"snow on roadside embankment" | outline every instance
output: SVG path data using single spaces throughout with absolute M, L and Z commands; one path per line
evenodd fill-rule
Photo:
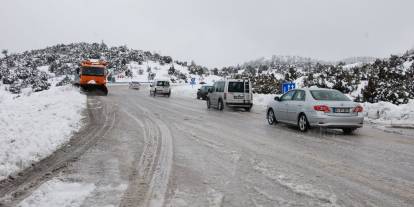
M 409 100 L 411 101 L 407 104 L 395 105 L 391 103 L 387 102 L 371 103 L 363 103 L 365 116 L 372 122 L 383 125 L 387 125 L 399 127 L 414 127 L 414 100 Z
M 79 130 L 81 126 L 80 121 L 82 117 L 81 112 L 86 106 L 86 97 L 82 95 L 74 88 L 70 86 L 54 87 L 48 90 L 34 93 L 23 91 L 23 94 L 18 97 L 0 89 L 0 180 L 27 167 L 32 163 L 40 160 L 49 155 L 60 146 L 69 140 L 73 131 Z

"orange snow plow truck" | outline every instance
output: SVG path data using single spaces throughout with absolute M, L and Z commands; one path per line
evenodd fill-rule
M 106 86 L 106 66 L 109 64 L 105 61 L 101 60 L 85 60 L 81 62 L 79 73 L 79 84 L 82 90 L 89 92 L 97 92 L 106 95 L 108 94 L 108 90 Z

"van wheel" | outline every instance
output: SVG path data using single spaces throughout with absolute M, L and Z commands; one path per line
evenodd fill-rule
M 354 128 L 345 128 L 343 129 L 342 129 L 344 134 L 348 135 L 353 133 L 356 129 Z
M 211 108 L 211 104 L 210 99 L 207 99 L 206 104 L 207 102 L 207 108 L 210 109 Z
M 307 119 L 305 115 L 306 114 L 301 114 L 298 119 L 298 127 L 301 132 L 306 132 L 309 128 L 309 124 Z
M 269 109 L 267 113 L 267 120 L 269 125 L 272 125 L 277 123 L 277 122 L 273 109 Z
M 220 111 L 224 109 L 223 101 L 220 99 L 218 102 L 218 110 L 220 110 Z

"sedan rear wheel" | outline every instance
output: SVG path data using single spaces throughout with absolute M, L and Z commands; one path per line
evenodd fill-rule
M 304 114 L 302 114 L 299 116 L 298 123 L 298 127 L 300 131 L 305 132 L 309 129 L 309 125 L 306 117 Z

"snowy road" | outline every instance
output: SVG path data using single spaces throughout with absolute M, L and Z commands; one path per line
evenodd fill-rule
M 358 131 L 353 135 L 343 135 L 338 131 L 327 131 L 313 130 L 304 134 L 300 133 L 294 128 L 283 125 L 269 126 L 265 121 L 263 108 L 257 106 L 250 112 L 228 110 L 220 111 L 207 109 L 204 101 L 182 97 L 174 93 L 170 98 L 162 97 L 150 97 L 147 90 L 138 91 L 130 90 L 125 86 L 111 86 L 108 97 L 88 97 L 88 104 L 91 123 L 76 135 L 80 141 L 67 149 L 67 153 L 55 154 L 57 158 L 46 161 L 47 170 L 28 171 L 19 182 L 9 181 L 9 185 L 1 184 L 0 196 L 4 206 L 38 206 L 43 203 L 38 191 L 46 188 L 42 195 L 47 196 L 60 181 L 64 187 L 68 183 L 77 183 L 73 186 L 87 186 L 88 191 L 77 202 L 67 201 L 78 206 L 412 206 L 414 202 L 414 138 L 408 136 L 380 131 L 368 126 Z M 88 127 L 98 135 L 94 136 L 88 131 Z M 48 188 L 43 187 L 52 181 Z

